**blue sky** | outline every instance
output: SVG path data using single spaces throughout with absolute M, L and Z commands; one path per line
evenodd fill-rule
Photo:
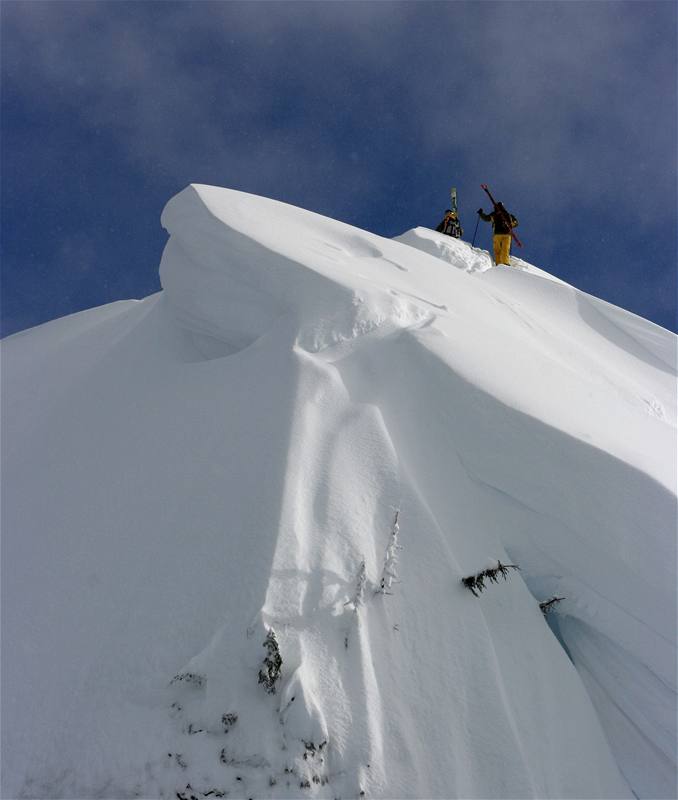
M 435 227 L 447 205 L 449 186 L 457 185 L 465 238 L 472 238 L 478 206 L 488 206 L 479 184 L 485 181 L 520 221 L 521 257 L 585 290 L 676 331 L 677 12 L 675 2 L 272 2 L 1 2 L 2 335 L 70 313 L 119 299 L 144 296 L 159 289 L 158 266 L 166 236 L 159 223 L 164 202 L 190 182 L 215 184 L 280 199 L 390 237 L 417 225 Z M 481 223 L 477 244 L 490 246 L 489 227 Z

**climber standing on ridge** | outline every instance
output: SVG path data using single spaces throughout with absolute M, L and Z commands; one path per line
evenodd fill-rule
M 447 209 L 444 217 L 440 224 L 436 228 L 437 231 L 458 239 L 463 235 L 463 231 L 456 210 Z
M 512 235 L 512 230 L 518 226 L 518 221 L 514 215 L 507 211 L 501 202 L 495 202 L 493 211 L 489 214 L 485 214 L 482 208 L 478 209 L 478 214 L 483 221 L 492 222 L 493 232 L 493 240 L 494 260 L 496 264 L 510 265 L 510 251 Z

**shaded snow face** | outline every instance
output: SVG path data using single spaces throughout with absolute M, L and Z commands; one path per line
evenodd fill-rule
M 30 797 L 466 797 L 671 797 L 675 795 L 675 336 L 577 290 L 522 261 L 494 268 L 485 252 L 419 227 L 393 242 L 282 203 L 213 187 L 192 186 L 171 200 L 162 216 L 170 235 L 161 266 L 162 294 L 94 310 L 12 337 L 3 344 L 3 792 Z M 461 582 L 498 561 L 521 566 L 475 596 Z M 547 624 L 538 604 L 562 596 Z

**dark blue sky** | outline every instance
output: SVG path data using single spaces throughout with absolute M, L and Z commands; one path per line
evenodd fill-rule
M 62 315 L 118 299 L 142 297 L 159 289 L 157 269 L 166 236 L 158 221 L 164 202 L 190 182 L 216 184 L 280 199 L 390 237 L 417 225 L 435 227 L 446 207 L 450 185 L 458 186 L 462 224 L 470 241 L 479 205 L 488 205 L 478 185 L 484 181 L 520 220 L 521 257 L 585 290 L 676 331 L 677 197 L 676 4 L 672 2 L 221 2 L 4 2 L 0 3 L 2 46 L 2 334 L 6 335 Z M 489 226 L 482 225 L 477 242 L 489 246 Z

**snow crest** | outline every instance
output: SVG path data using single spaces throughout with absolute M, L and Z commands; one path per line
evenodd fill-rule
M 163 292 L 134 304 L 119 304 L 42 326 L 4 341 L 3 547 L 3 691 L 3 794 L 28 797 L 314 798 L 659 798 L 675 796 L 675 479 L 675 336 L 516 260 L 513 267 L 492 267 L 487 253 L 419 227 L 392 241 L 280 202 L 196 184 L 171 199 L 161 218 L 170 235 L 160 266 Z M 499 563 L 518 565 L 474 594 L 461 581 Z M 545 618 L 539 603 L 563 597 Z
M 429 312 L 413 299 L 380 291 L 372 261 L 383 262 L 384 254 L 376 242 L 392 249 L 392 244 L 368 233 L 276 201 L 207 186 L 190 186 L 166 205 L 161 222 L 171 235 L 159 267 L 163 289 L 179 323 L 194 334 L 222 342 L 223 353 L 236 352 L 254 341 L 283 318 L 290 319 L 299 332 L 300 346 L 315 351 L 382 330 L 408 327 L 428 319 Z M 348 264 L 360 266 L 344 276 L 343 271 Z M 393 262 L 391 269 L 407 269 Z

